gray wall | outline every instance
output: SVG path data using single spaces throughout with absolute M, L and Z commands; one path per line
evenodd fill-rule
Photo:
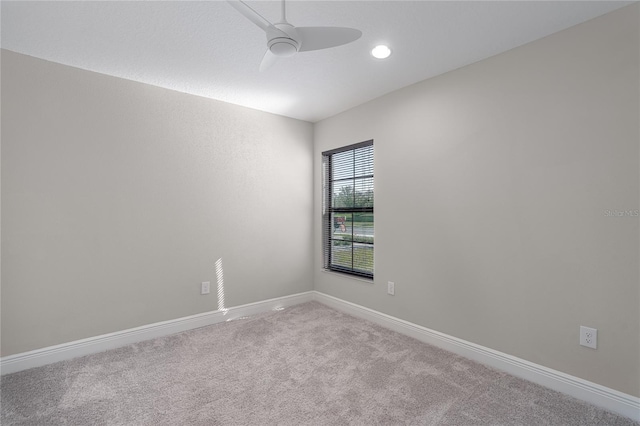
M 2 50 L 2 356 L 146 324 L 218 309 L 215 261 L 222 258 L 226 307 L 312 290 L 312 124 L 56 64 Z M 211 281 L 213 291 L 207 296 L 200 296 L 200 282 Z
M 375 139 L 376 219 L 375 283 L 370 284 L 321 271 L 320 214 L 321 168 L 315 169 L 315 290 L 640 397 L 640 340 L 639 217 L 606 217 L 605 210 L 639 210 L 639 8 L 636 4 L 492 58 L 400 90 L 316 124 L 314 164 L 319 167 L 323 150 L 371 139 Z M 599 329 L 599 348 L 594 350 L 578 346 L 580 324 Z M 386 281 L 396 282 L 396 296 L 386 295 Z

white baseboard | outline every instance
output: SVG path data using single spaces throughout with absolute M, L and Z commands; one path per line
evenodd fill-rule
M 208 312 L 133 328 L 57 345 L 0 358 L 0 371 L 2 375 L 57 362 L 121 347 L 130 344 L 197 328 L 298 304 L 313 300 L 314 295 L 312 291 L 243 305 L 222 310 Z
M 571 375 L 558 371 L 494 350 L 423 327 L 323 293 L 314 291 L 314 300 L 333 308 L 357 317 L 368 320 L 386 328 L 406 335 L 516 376 L 541 385 L 635 420 L 640 422 L 640 398 L 635 397 Z

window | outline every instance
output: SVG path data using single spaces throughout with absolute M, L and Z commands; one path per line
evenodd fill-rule
M 323 239 L 324 269 L 373 279 L 374 271 L 374 185 L 373 140 L 322 153 L 323 155 Z

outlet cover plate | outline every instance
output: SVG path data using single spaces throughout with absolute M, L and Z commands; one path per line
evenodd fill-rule
M 595 349 L 597 348 L 597 329 L 583 326 L 580 326 L 580 345 Z
M 209 294 L 210 292 L 210 282 L 202 282 L 201 285 L 201 293 L 202 295 Z
M 390 281 L 388 283 L 388 294 L 391 295 L 395 295 L 395 283 Z

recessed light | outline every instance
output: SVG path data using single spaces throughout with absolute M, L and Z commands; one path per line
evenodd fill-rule
M 384 59 L 390 56 L 391 52 L 390 48 L 388 46 L 384 45 L 379 45 L 374 48 L 373 48 L 371 52 L 372 56 L 373 56 L 378 59 Z

